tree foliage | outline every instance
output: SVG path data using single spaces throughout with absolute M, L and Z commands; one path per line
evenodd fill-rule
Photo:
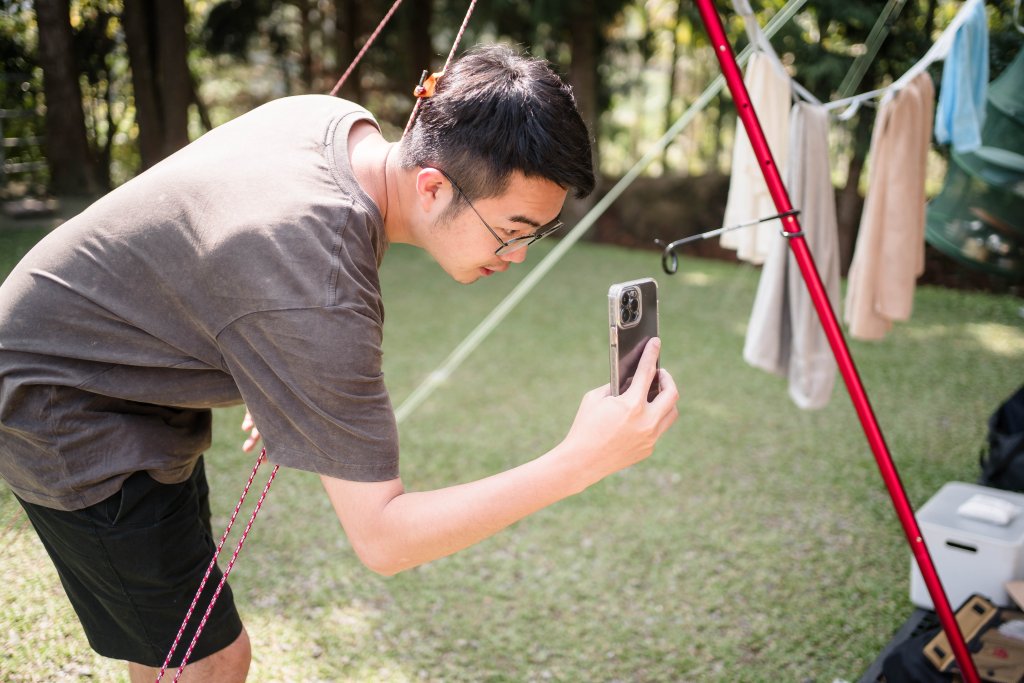
M 391 4 L 391 0 L 182 0 L 188 14 L 171 22 L 155 19 L 155 3 L 136 1 L 144 28 L 133 43 L 123 0 L 68 0 L 72 63 L 78 76 L 88 154 L 98 161 L 103 185 L 117 184 L 185 140 L 268 99 L 289 94 L 329 91 Z M 499 0 L 478 3 L 460 50 L 480 41 L 507 40 L 553 62 L 574 86 L 582 110 L 600 145 L 601 166 L 610 174 L 620 173 L 646 150 L 719 72 L 695 7 L 685 0 Z M 412 106 L 411 91 L 422 70 L 440 70 L 468 6 L 467 0 L 410 1 L 403 5 L 348 80 L 342 94 L 368 105 L 392 136 L 401 129 Z M 821 100 L 832 99 L 888 0 L 811 0 L 772 41 L 795 77 Z M 42 91 L 37 11 L 46 0 L 0 0 L 0 58 L 5 74 L 22 74 L 17 83 L 6 78 L 0 85 L 0 108 L 44 111 L 34 96 Z M 858 89 L 874 89 L 897 77 L 926 52 L 939 27 L 946 25 L 960 4 L 957 0 L 906 0 Z M 728 96 L 723 94 L 704 111 L 647 173 L 701 173 L 726 167 L 734 116 Z M 997 74 L 1019 48 L 1021 38 L 1011 27 L 1009 0 L 989 4 L 993 75 Z M 841 175 L 856 187 L 870 133 L 873 110 L 866 106 L 847 126 Z M 166 71 L 153 57 L 166 33 L 180 30 L 188 50 Z M 718 4 L 736 51 L 747 42 L 742 25 L 725 2 Z M 784 0 L 767 0 L 755 5 L 761 25 L 784 6 Z M 38 121 L 5 124 L 19 135 L 41 134 Z M 187 116 L 187 132 L 163 107 L 166 96 Z M 141 152 L 152 134 L 160 151 Z

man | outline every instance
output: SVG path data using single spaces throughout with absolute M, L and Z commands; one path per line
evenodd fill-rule
M 274 463 L 318 473 L 352 546 L 367 567 L 386 575 L 453 553 L 646 457 L 676 417 L 677 391 L 668 372 L 660 370 L 661 393 L 649 403 L 645 395 L 656 373 L 657 339 L 649 345 L 630 393 L 612 398 L 607 386 L 587 393 L 566 439 L 549 453 L 492 477 L 435 491 L 406 493 L 399 477 L 397 429 L 381 373 L 382 308 L 377 269 L 389 241 L 425 248 L 456 281 L 470 283 L 524 261 L 529 243 L 553 231 L 568 190 L 585 196 L 593 187 L 588 135 L 569 90 L 545 64 L 498 46 L 473 51 L 451 66 L 403 143 L 386 143 L 368 111 L 324 95 L 283 98 L 219 127 L 110 194 L 39 242 L 0 288 L 0 473 L 21 501 L 49 553 L 94 649 L 105 656 L 128 660 L 131 681 L 153 680 L 213 553 L 201 452 L 210 444 L 210 408 L 246 402 L 247 450 L 262 438 Z M 185 680 L 244 681 L 251 657 L 248 638 L 226 589 L 202 633 Z

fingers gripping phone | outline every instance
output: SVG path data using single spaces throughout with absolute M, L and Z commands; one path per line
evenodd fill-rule
M 638 366 L 640 358 L 649 340 L 659 334 L 657 283 L 651 277 L 612 285 L 608 292 L 608 303 L 610 338 L 610 366 L 612 395 L 618 396 L 628 390 Z M 648 393 L 649 402 L 661 391 L 656 374 Z

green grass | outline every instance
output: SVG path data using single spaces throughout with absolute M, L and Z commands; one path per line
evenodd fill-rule
M 357 562 L 314 475 L 281 470 L 231 580 L 254 645 L 253 681 L 811 681 L 856 680 L 910 612 L 908 547 L 841 380 L 828 408 L 803 413 L 789 401 L 784 380 L 749 367 L 741 359 L 743 336 L 759 273 L 754 267 L 686 260 L 679 276 L 661 275 L 657 254 L 581 243 L 443 385 L 401 427 L 403 477 L 409 489 L 435 488 L 487 475 L 532 458 L 557 443 L 567 431 L 583 392 L 607 381 L 605 292 L 611 282 L 652 274 L 660 280 L 663 362 L 681 387 L 681 417 L 650 458 L 460 554 L 384 580 Z M 975 481 L 988 414 L 1022 382 L 1024 342 L 1019 298 L 920 288 L 912 317 L 879 343 L 851 342 L 850 347 L 913 505 L 919 508 L 946 480 Z M 37 540 L 6 490 L 0 494 L 0 528 L 7 525 L 0 562 L 0 680 L 13 681 L 120 680 L 121 666 L 92 655 Z M 468 288 L 451 283 L 423 252 L 394 246 L 384 264 L 386 376 L 396 407 L 513 286 L 519 274 L 493 278 Z M 222 528 L 249 472 L 251 457 L 240 453 L 239 410 L 223 410 L 208 458 L 216 525 Z M 0 232 L 0 255 L 12 248 Z M 534 247 L 531 262 L 547 251 Z

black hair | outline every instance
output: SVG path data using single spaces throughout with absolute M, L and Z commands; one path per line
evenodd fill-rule
M 513 172 L 550 180 L 581 198 L 591 194 L 595 185 L 589 133 L 577 109 L 571 88 L 554 72 L 547 61 L 520 54 L 505 45 L 490 45 L 475 48 L 453 62 L 439 80 L 434 96 L 423 100 L 413 126 L 401 143 L 401 163 L 404 168 L 437 167 L 451 175 L 469 200 L 497 196 L 506 190 Z M 451 209 L 459 209 L 463 198 L 456 193 Z

